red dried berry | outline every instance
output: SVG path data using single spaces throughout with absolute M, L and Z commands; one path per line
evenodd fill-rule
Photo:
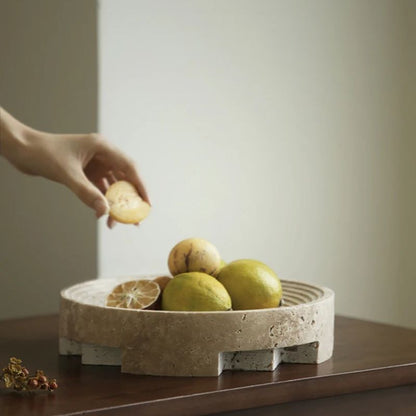
M 37 380 L 33 378 L 29 380 L 28 386 L 33 389 L 38 387 L 39 385 L 38 380 Z
M 29 372 L 27 368 L 23 367 L 22 368 L 21 370 L 22 372 L 25 376 L 29 375 Z
M 58 384 L 54 381 L 49 384 L 49 388 L 50 390 L 54 390 L 58 388 Z
M 41 384 L 40 388 L 43 390 L 47 389 L 49 388 L 49 384 L 48 383 L 45 383 Z
M 47 383 L 47 377 L 43 375 L 39 376 L 38 379 L 39 383 L 44 384 L 42 383 Z

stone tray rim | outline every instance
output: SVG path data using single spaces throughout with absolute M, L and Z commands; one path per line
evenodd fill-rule
M 132 313 L 138 313 L 145 314 L 149 313 L 165 315 L 222 315 L 229 316 L 232 314 L 251 313 L 249 314 L 287 310 L 285 311 L 295 310 L 306 305 L 311 305 L 323 302 L 330 297 L 335 295 L 333 290 L 327 287 L 314 285 L 313 284 L 297 280 L 280 279 L 282 283 L 293 283 L 303 285 L 322 292 L 322 294 L 316 299 L 298 304 L 294 305 L 284 305 L 273 308 L 251 309 L 220 311 L 172 311 L 145 309 L 133 309 L 113 307 L 104 305 L 97 305 L 83 301 L 78 300 L 67 296 L 66 292 L 88 284 L 92 284 L 104 280 L 112 280 L 116 282 L 129 281 L 123 279 L 140 280 L 151 280 L 158 276 L 167 275 L 165 274 L 155 274 L 147 274 L 123 276 L 109 277 L 88 280 L 74 284 L 61 290 L 60 293 L 61 298 L 73 302 L 107 310 L 128 311 Z

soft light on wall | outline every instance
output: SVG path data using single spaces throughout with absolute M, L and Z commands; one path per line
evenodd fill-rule
M 121 226 L 110 232 L 102 226 L 99 233 L 99 270 L 101 276 L 165 271 L 168 252 L 175 242 L 190 236 L 201 236 L 216 244 L 226 260 L 251 257 L 265 261 L 283 277 L 326 285 L 337 291 L 337 313 L 415 326 L 415 309 L 411 301 L 403 308 L 403 288 L 413 286 L 414 262 L 404 271 L 404 257 L 415 237 L 403 231 L 405 193 L 414 192 L 414 177 L 411 189 L 402 187 L 406 167 L 403 163 L 409 138 L 403 128 L 406 123 L 403 113 L 403 73 L 408 67 L 407 54 L 415 52 L 405 48 L 405 31 L 411 28 L 404 2 L 380 1 L 319 2 L 265 1 L 116 1 L 103 0 L 100 9 L 100 130 L 137 160 L 154 204 L 153 212 L 138 230 Z
M 1 159 L 1 188 L 7 195 L 0 205 L 0 293 L 8 293 L 0 307 L 0 318 L 49 313 L 58 311 L 59 290 L 70 284 L 92 278 L 105 276 L 165 272 L 168 252 L 177 241 L 190 236 L 201 236 L 215 243 L 225 260 L 252 257 L 268 263 L 281 277 L 326 285 L 336 290 L 336 313 L 416 327 L 414 295 L 416 288 L 416 106 L 416 3 L 412 0 L 291 1 L 287 0 L 155 0 L 76 0 L 68 1 L 44 0 L 3 0 L 0 27 L 3 42 L 0 87 L 1 104 L 32 127 L 59 132 L 100 131 L 136 160 L 153 202 L 152 214 L 139 228 L 120 225 L 110 232 L 101 219 L 97 238 L 95 216 L 66 189 L 41 179 L 22 176 Z M 97 68 L 97 37 L 100 51 Z

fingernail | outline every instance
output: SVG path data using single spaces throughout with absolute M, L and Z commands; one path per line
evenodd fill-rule
M 96 217 L 99 218 L 109 212 L 109 208 L 107 200 L 99 198 L 95 200 L 93 205 L 94 209 L 96 212 Z

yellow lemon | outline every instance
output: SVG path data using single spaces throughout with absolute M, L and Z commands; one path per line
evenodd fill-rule
M 108 189 L 105 195 L 108 201 L 110 208 L 110 216 L 119 222 L 127 224 L 138 223 L 148 216 L 150 209 L 150 205 L 142 199 L 133 185 L 126 181 L 122 180 L 112 184 Z
M 205 273 L 197 272 L 190 272 L 177 275 L 169 281 L 162 294 L 162 309 L 172 311 L 225 311 L 231 309 L 231 299 L 224 286 L 213 277 Z
M 230 263 L 221 269 L 218 276 L 218 280 L 222 283 L 230 295 L 232 302 L 232 307 L 234 310 L 255 309 L 279 307 L 282 296 L 282 289 L 280 280 L 274 271 L 265 264 L 255 260 L 245 260 L 237 260 Z
M 190 272 L 200 272 L 215 276 L 218 272 L 220 267 L 221 259 L 220 255 L 216 247 L 211 243 L 203 239 L 197 238 L 188 238 L 188 239 L 181 241 L 174 246 L 171 251 L 168 258 L 168 266 L 170 271 L 173 276 L 183 273 Z

